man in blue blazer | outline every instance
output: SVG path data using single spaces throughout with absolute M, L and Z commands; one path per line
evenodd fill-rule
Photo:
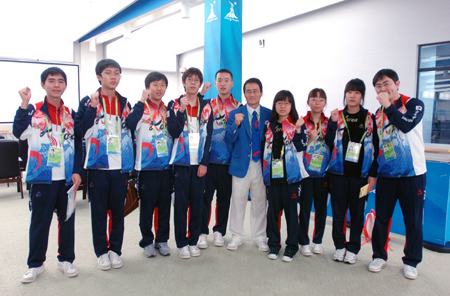
M 262 84 L 260 80 L 256 78 L 251 78 L 244 83 L 243 89 L 247 104 L 236 109 L 230 112 L 226 130 L 226 140 L 233 144 L 233 148 L 229 171 L 232 176 L 232 195 L 229 225 L 229 229 L 232 234 L 232 238 L 227 247 L 228 250 L 236 250 L 242 244 L 246 237 L 243 226 L 249 189 L 251 196 L 251 216 L 250 218 L 252 239 L 261 251 L 269 251 L 267 243 L 266 227 L 267 223 L 266 216 L 267 199 L 265 186 L 263 182 L 261 160 L 262 162 L 261 149 L 261 144 L 265 123 L 270 120 L 271 114 L 271 110 L 260 105 L 260 100 L 263 94 Z

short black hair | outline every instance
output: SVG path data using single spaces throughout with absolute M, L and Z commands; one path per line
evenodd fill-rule
M 394 70 L 390 69 L 382 69 L 377 72 L 373 78 L 373 85 L 375 88 L 376 83 L 385 76 L 392 79 L 394 82 L 395 83 L 399 80 L 398 75 Z
M 326 94 L 324 90 L 320 88 L 315 88 L 311 90 L 308 95 L 308 102 L 310 98 L 320 97 L 325 99 L 326 101 L 327 99 L 327 98 Z
M 182 80 L 185 84 L 186 83 L 186 79 L 191 76 L 195 75 L 199 78 L 200 82 L 200 86 L 203 82 L 203 75 L 201 71 L 197 68 L 193 67 L 191 67 L 184 72 L 182 76 Z
M 350 80 L 346 85 L 345 87 L 343 103 L 345 107 L 346 97 L 346 93 L 350 91 L 357 91 L 361 93 L 362 97 L 362 105 L 364 104 L 365 90 L 365 85 L 363 81 L 360 79 L 357 78 Z
M 259 85 L 260 91 L 263 91 L 263 89 L 261 81 L 257 78 L 251 78 L 249 79 L 244 83 L 243 90 L 245 94 L 245 88 L 248 83 L 255 83 Z
M 43 71 L 41 75 L 41 81 L 44 85 L 48 76 L 54 76 L 60 74 L 63 78 L 65 82 L 66 86 L 67 84 L 67 77 L 64 71 L 61 69 L 57 67 L 50 67 Z
M 151 83 L 155 81 L 165 80 L 164 81 L 167 88 L 168 84 L 168 80 L 167 77 L 163 74 L 159 72 L 152 72 L 148 74 L 145 79 L 145 88 L 148 89 Z
M 111 67 L 119 69 L 120 74 L 122 71 L 122 70 L 120 66 L 115 60 L 109 59 L 103 59 L 97 63 L 95 70 L 96 71 L 96 75 L 101 75 L 101 74 L 105 68 Z
M 233 74 L 227 69 L 221 69 L 217 71 L 215 75 L 215 79 L 217 79 L 217 75 L 220 73 L 226 73 L 230 74 L 232 81 L 233 79 Z
M 284 101 L 287 97 L 289 103 L 291 103 L 291 110 L 289 115 L 294 123 L 296 123 L 299 117 L 295 106 L 295 101 L 293 95 L 290 91 L 286 90 L 281 90 L 276 94 L 273 102 L 272 111 L 270 122 L 274 122 L 278 120 L 279 117 L 277 112 L 276 111 L 276 103 L 280 101 Z

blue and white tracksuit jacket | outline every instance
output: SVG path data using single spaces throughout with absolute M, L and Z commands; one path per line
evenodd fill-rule
M 295 124 L 290 122 L 288 118 L 282 122 L 285 160 L 286 178 L 288 184 L 296 183 L 309 176 L 305 169 L 303 162 L 303 156 L 307 143 L 307 137 L 305 125 L 302 126 L 301 133 L 296 133 Z M 271 186 L 271 175 L 272 149 L 276 122 L 268 122 L 266 125 L 264 134 L 262 151 L 263 151 L 262 171 L 264 184 L 267 186 Z
M 311 178 L 321 178 L 325 177 L 329 161 L 330 161 L 330 149 L 325 142 L 325 136 L 327 132 L 328 123 L 328 119 L 322 112 L 321 119 L 321 129 L 319 133 L 318 137 L 315 142 L 313 140 L 307 147 L 303 159 L 304 165 L 306 170 Z M 311 158 L 313 154 L 318 154 L 323 156 L 322 165 L 319 171 L 310 169 Z M 319 125 L 315 126 L 314 122 L 311 117 L 310 110 L 304 118 L 306 128 L 306 132 L 309 136 L 312 130 L 319 129 Z
M 329 147 L 333 147 L 331 154 L 331 159 L 329 163 L 327 171 L 330 173 L 338 175 L 344 175 L 344 159 L 345 151 L 343 151 L 343 145 L 342 141 L 344 132 L 346 129 L 342 118 L 347 114 L 346 108 L 339 111 L 339 121 L 337 122 L 330 120 L 328 124 L 328 129 L 325 138 L 326 143 Z M 378 146 L 378 138 L 373 136 L 373 134 L 376 130 L 375 120 L 371 113 L 366 109 L 362 108 L 365 118 L 365 125 L 366 133 L 362 144 L 364 145 L 364 151 L 363 162 L 361 172 L 361 178 L 366 178 L 367 176 L 376 177 L 377 165 L 376 159 L 378 155 L 378 151 L 374 147 Z
M 151 111 L 151 115 L 146 105 L 140 101 L 136 103 L 132 111 L 126 119 L 126 124 L 132 131 L 136 130 L 136 151 L 135 170 L 140 171 L 159 171 L 171 169 L 170 168 L 169 162 L 173 147 L 173 140 L 168 130 L 167 123 L 167 118 L 169 113 L 167 108 L 162 101 L 159 110 L 155 103 L 154 103 L 147 99 L 147 103 Z M 157 146 L 156 142 L 164 138 L 167 144 L 168 156 L 158 157 L 157 152 Z
M 75 120 L 76 124 L 76 132 L 80 137 L 84 137 L 86 141 L 86 155 L 85 168 L 94 170 L 101 169 L 109 169 L 107 150 L 107 138 L 104 118 L 105 113 L 99 88 L 99 103 L 96 108 L 90 107 L 91 101 L 89 96 L 84 97 L 80 103 L 78 112 Z M 133 171 L 134 158 L 133 143 L 131 131 L 126 124 L 126 119 L 130 112 L 131 106 L 127 101 L 127 99 L 116 92 L 120 102 L 121 114 L 120 123 L 121 121 L 121 169 L 122 173 L 127 173 Z
M 378 175 L 382 177 L 394 178 L 418 176 L 426 173 L 426 165 L 422 127 L 422 122 L 424 107 L 422 100 L 401 95 L 401 97 L 388 108 L 383 110 L 379 108 L 376 113 L 376 122 L 378 131 L 379 145 L 378 168 Z M 387 162 L 383 151 L 383 145 L 391 140 L 397 158 Z M 381 133 L 383 133 L 383 141 L 381 141 Z
M 181 97 L 168 103 L 169 115 L 167 119 L 168 123 L 168 129 L 170 134 L 174 140 L 172 153 L 170 161 L 170 164 L 184 166 L 190 166 L 189 137 L 186 114 L 187 110 L 184 112 L 179 112 L 180 106 L 179 101 L 184 96 L 179 96 Z M 200 107 L 199 137 L 200 137 L 198 153 L 198 163 L 202 165 L 208 166 L 210 157 L 211 139 L 213 128 L 213 121 L 211 109 L 206 107 L 209 102 L 200 98 Z
M 61 146 L 60 139 L 51 139 L 47 129 L 52 129 L 51 122 L 46 100 L 43 102 L 38 102 L 35 109 L 33 105 L 29 104 L 27 110 L 19 108 L 14 119 L 13 130 L 13 134 L 21 140 L 28 139 L 28 156 L 26 182 L 32 184 L 52 184 L 52 167 L 47 165 L 49 149 L 54 141 L 63 148 L 65 179 L 67 187 L 73 183 L 71 178 L 73 173 L 81 174 L 82 170 L 82 155 L 81 138 L 75 137 L 74 126 L 74 122 L 75 112 L 62 104 L 60 108 L 64 108 L 65 116 L 64 136 L 64 140 Z M 60 122 L 63 123 L 63 113 L 60 111 Z M 46 127 L 48 123 L 51 127 Z

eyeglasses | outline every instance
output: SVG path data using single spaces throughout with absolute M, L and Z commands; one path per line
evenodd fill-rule
M 321 103 L 325 102 L 325 99 L 321 98 L 317 99 L 315 98 L 311 98 L 310 101 L 314 103 L 317 102 Z
M 246 90 L 245 93 L 248 95 L 254 94 L 255 95 L 260 93 L 260 91 L 258 90 L 252 90 L 254 91 L 250 90 Z
M 285 107 L 286 106 L 287 107 L 291 105 L 291 103 L 281 102 L 277 102 L 276 105 L 280 107 Z
M 375 87 L 377 90 L 381 90 L 384 86 L 386 88 L 392 83 L 389 81 L 385 81 L 385 82 L 381 84 L 380 82 L 380 84 L 376 84 Z
M 116 77 L 121 77 L 121 74 L 118 72 L 113 73 L 111 72 L 105 72 L 101 74 L 109 77 L 114 77 L 118 76 Z
M 188 83 L 195 82 L 193 83 L 198 83 L 201 81 L 198 79 L 187 78 L 186 81 Z

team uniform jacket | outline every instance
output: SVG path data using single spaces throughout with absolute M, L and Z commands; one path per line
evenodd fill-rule
M 185 166 L 190 166 L 189 139 L 189 133 L 187 123 L 187 117 L 186 112 L 179 112 L 180 106 L 179 102 L 183 95 L 178 98 L 168 103 L 169 115 L 167 119 L 168 123 L 168 130 L 170 134 L 174 139 L 172 155 L 171 154 L 170 164 Z M 199 135 L 200 137 L 198 153 L 198 163 L 202 165 L 208 166 L 210 157 L 211 140 L 211 136 L 213 129 L 213 121 L 211 108 L 206 108 L 206 105 L 210 105 L 208 101 L 199 98 L 200 104 L 199 109 L 200 107 L 201 112 L 198 119 L 199 121 Z
M 330 120 L 328 124 L 328 129 L 325 138 L 326 143 L 329 147 L 333 147 L 331 154 L 331 159 L 329 163 L 327 171 L 330 173 L 338 175 L 344 175 L 344 165 L 345 151 L 343 151 L 343 145 L 342 141 L 344 132 L 346 129 L 342 118 L 346 115 L 346 110 L 339 110 L 339 121 L 337 122 Z M 361 173 L 361 177 L 365 178 L 369 175 L 372 177 L 376 177 L 377 165 L 376 158 L 378 155 L 378 151 L 373 148 L 378 146 L 378 137 L 373 137 L 373 133 L 376 132 L 376 125 L 373 124 L 375 120 L 369 111 L 361 107 L 365 118 L 365 128 L 367 132 L 363 141 L 364 149 L 364 153 Z
M 326 118 L 322 112 L 321 119 L 321 129 L 318 137 L 315 142 L 315 148 L 313 140 L 307 147 L 303 158 L 304 166 L 310 177 L 314 178 L 318 178 L 325 177 L 328 164 L 330 160 L 330 149 L 326 143 L 324 139 L 327 132 L 328 123 L 329 121 L 327 117 Z M 322 165 L 320 171 L 310 169 L 311 158 L 313 154 L 319 154 L 323 156 Z M 306 128 L 306 132 L 309 136 L 312 130 L 319 129 L 319 124 L 315 126 L 311 116 L 310 110 L 304 118 Z
M 307 136 L 305 128 L 303 124 L 301 133 L 296 133 L 295 123 L 290 122 L 290 117 L 282 122 L 285 160 L 286 178 L 288 184 L 296 183 L 309 176 L 305 169 L 303 162 L 303 156 L 307 143 Z M 270 186 L 271 182 L 272 147 L 276 122 L 267 122 L 265 129 L 265 136 L 262 149 L 263 153 L 262 170 L 263 178 L 265 186 Z
M 401 95 L 401 97 L 382 113 L 381 107 L 376 111 L 376 122 L 378 130 L 379 145 L 378 168 L 378 175 L 382 177 L 395 178 L 417 176 L 426 173 L 426 163 L 424 149 L 422 127 L 422 120 L 424 109 L 424 105 L 421 100 Z M 383 145 L 391 140 L 396 156 L 394 160 L 387 161 L 384 156 Z M 381 133 L 383 133 L 383 143 L 381 140 Z
M 14 119 L 13 130 L 14 135 L 21 140 L 28 139 L 28 157 L 26 182 L 33 184 L 52 184 L 52 167 L 47 165 L 49 150 L 53 143 L 63 148 L 63 158 L 64 164 L 66 185 L 70 185 L 73 183 L 71 179 L 73 172 L 81 175 L 82 169 L 82 158 L 81 139 L 75 137 L 74 126 L 74 122 L 75 112 L 64 105 L 62 100 L 59 114 L 61 125 L 63 121 L 63 109 L 65 114 L 65 125 L 62 131 L 64 134 L 64 140 L 62 146 L 60 142 L 61 138 L 52 137 L 51 139 L 47 129 L 52 130 L 50 117 L 46 100 L 43 102 L 38 102 L 35 109 L 33 105 L 29 104 L 27 110 L 19 108 Z M 47 123 L 50 125 L 48 128 Z
M 79 109 L 75 120 L 76 124 L 76 132 L 80 137 L 84 137 L 86 141 L 86 155 L 85 168 L 94 170 L 99 169 L 109 169 L 107 150 L 107 138 L 104 118 L 105 113 L 101 96 L 99 94 L 99 103 L 96 108 L 91 107 L 91 100 L 88 95 L 81 100 Z M 121 111 L 121 159 L 122 163 L 121 168 L 122 173 L 131 172 L 133 168 L 134 158 L 132 134 L 126 123 L 126 119 L 130 112 L 131 107 L 126 98 L 116 92 L 117 97 L 119 98 Z M 100 92 L 100 87 L 98 91 Z
M 225 140 L 226 130 L 226 125 L 229 117 L 229 113 L 242 105 L 237 101 L 232 97 L 225 99 L 223 106 L 220 101 L 218 107 L 218 100 L 221 101 L 219 97 L 210 100 L 210 105 L 208 105 L 204 108 L 212 109 L 213 113 L 213 127 L 211 148 L 210 163 L 218 164 L 222 164 L 229 165 L 231 158 L 231 153 L 233 149 L 232 144 Z M 220 113 L 219 110 L 219 105 L 220 107 Z
M 158 171 L 170 169 L 169 161 L 173 147 L 173 140 L 168 130 L 167 123 L 167 118 L 169 113 L 167 108 L 161 100 L 159 111 L 157 105 L 149 100 L 146 101 L 151 111 L 151 115 L 146 105 L 140 101 L 136 103 L 133 110 L 126 119 L 126 124 L 132 131 L 136 130 L 136 152 L 135 169 L 138 171 Z M 156 141 L 164 138 L 167 144 L 168 155 L 159 158 L 157 154 Z

